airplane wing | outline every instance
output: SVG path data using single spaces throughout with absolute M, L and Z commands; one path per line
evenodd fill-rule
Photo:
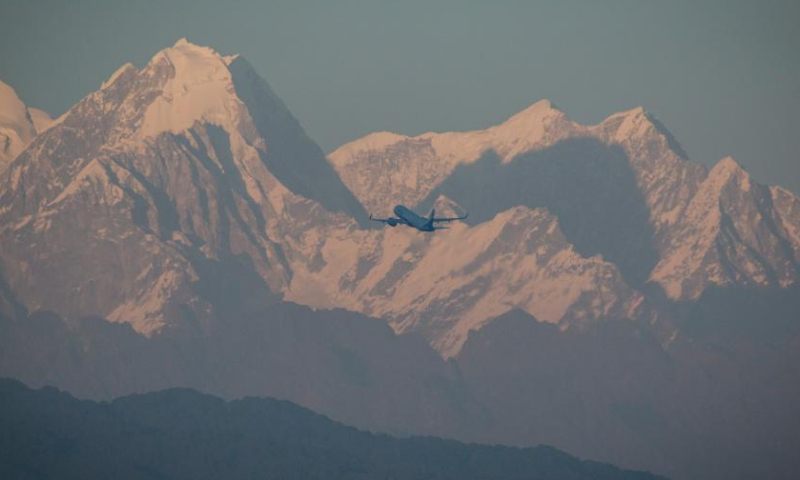
M 381 218 L 377 218 L 370 214 L 370 220 L 384 223 L 389 225 L 393 227 L 399 224 L 404 224 L 406 223 L 403 219 L 395 217 Z
M 466 213 L 466 214 L 460 217 L 451 217 L 433 218 L 432 221 L 435 222 L 447 222 L 464 220 L 468 217 L 468 213 Z

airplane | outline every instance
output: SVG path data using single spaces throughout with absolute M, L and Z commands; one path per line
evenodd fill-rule
M 396 217 L 382 218 L 375 218 L 370 214 L 370 220 L 386 223 L 391 227 L 395 227 L 398 225 L 404 225 L 412 227 L 424 232 L 431 232 L 438 230 L 446 229 L 449 227 L 441 227 L 434 225 L 438 222 L 447 222 L 464 220 L 468 217 L 468 213 L 461 217 L 451 217 L 435 218 L 435 209 L 432 210 L 427 218 L 422 217 L 403 205 L 396 205 L 393 210 Z

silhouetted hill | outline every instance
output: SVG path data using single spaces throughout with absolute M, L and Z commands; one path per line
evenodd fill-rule
M 33 391 L 15 380 L 0 379 L 0 477 L 7 479 L 197 479 L 277 478 L 286 479 L 561 479 L 568 480 L 591 479 L 659 479 L 651 474 L 621 470 L 606 464 L 582 461 L 550 447 L 518 449 L 507 447 L 467 444 L 428 437 L 398 438 L 368 433 L 342 425 L 289 402 L 270 399 L 250 398 L 229 402 L 187 389 L 175 389 L 121 398 L 109 403 L 81 401 L 50 387 Z

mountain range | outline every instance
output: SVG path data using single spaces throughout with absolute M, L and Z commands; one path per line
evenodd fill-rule
M 53 122 L 25 107 L 8 86 L 1 91 L 7 166 L 0 164 L 0 374 L 98 399 L 175 386 L 188 386 L 230 398 L 256 394 L 285 398 L 359 427 L 402 434 L 419 433 L 518 445 L 551 444 L 578 455 L 684 478 L 791 478 L 799 439 L 800 363 L 800 200 L 786 189 L 758 184 L 734 159 L 724 158 L 710 169 L 691 161 L 662 123 L 641 107 L 612 115 L 597 125 L 581 126 L 544 99 L 486 130 L 405 135 L 380 131 L 342 146 L 326 156 L 247 60 L 182 40 L 155 55 L 141 70 L 126 63 L 95 91 Z M 470 212 L 469 221 L 432 235 L 407 229 L 369 226 L 368 213 L 383 215 L 399 202 L 422 212 Z

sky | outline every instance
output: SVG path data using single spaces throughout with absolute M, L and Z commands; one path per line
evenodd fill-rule
M 612 113 L 640 105 L 666 125 L 694 160 L 710 165 L 730 154 L 761 183 L 778 184 L 800 193 L 800 27 L 800 1 L 546 1 L 319 1 L 72 1 L 4 0 L 0 13 L 0 79 L 14 88 L 25 103 L 58 116 L 98 86 L 127 60 L 140 68 L 157 52 L 183 37 L 226 54 L 241 53 L 251 62 L 325 151 L 374 131 L 387 130 L 405 134 L 484 128 L 498 123 L 537 100 L 547 98 L 576 122 L 596 123 Z

